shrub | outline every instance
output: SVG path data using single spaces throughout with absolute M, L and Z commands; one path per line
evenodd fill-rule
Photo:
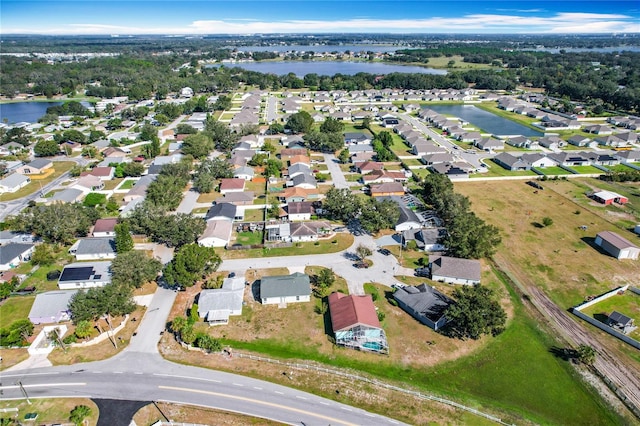
M 61 275 L 61 271 L 57 270 L 51 270 L 53 271 L 49 271 L 46 275 L 46 279 L 49 281 L 53 281 L 57 280 L 60 276 Z
M 377 316 L 379 321 L 381 322 L 385 319 L 385 315 L 384 312 L 380 311 L 377 311 Z
M 70 334 L 63 339 L 63 343 L 65 344 L 69 344 L 76 343 L 77 341 L 77 336 L 74 334 Z
M 390 304 L 394 306 L 398 306 L 398 302 L 392 297 L 388 299 Z

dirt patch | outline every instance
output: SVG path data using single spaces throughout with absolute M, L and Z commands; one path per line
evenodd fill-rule
M 156 405 L 150 404 L 144 407 L 137 412 L 133 419 L 138 425 L 151 425 L 158 421 L 166 421 L 166 417 L 173 422 L 177 422 L 193 424 L 203 424 L 231 426 L 241 426 L 250 424 L 260 426 L 265 426 L 280 425 L 280 423 L 258 418 L 217 410 L 191 406 L 158 402 Z
M 1 357 L 0 366 L 0 371 L 11 367 L 27 359 L 29 356 L 26 346 L 25 348 L 8 349 L 6 348 L 0 349 L 0 359 Z

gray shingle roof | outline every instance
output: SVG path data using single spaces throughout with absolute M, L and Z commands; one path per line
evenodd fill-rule
M 27 164 L 28 168 L 29 167 L 40 169 L 52 164 L 51 160 L 41 158 L 37 158 Z
M 32 319 L 55 318 L 61 312 L 68 310 L 68 305 L 70 300 L 77 292 L 77 290 L 70 290 L 66 291 L 51 291 L 40 294 L 37 295 L 29 313 L 29 318 Z
M 1 180 L 0 181 L 0 185 L 9 188 L 14 188 L 20 185 L 25 182 L 27 182 L 31 179 L 29 177 L 18 173 L 14 173 Z
M 430 256 L 429 261 L 431 265 L 432 275 L 436 275 L 445 277 L 480 281 L 481 277 L 481 263 L 477 260 L 465 259 L 443 256 Z
M 50 202 L 60 202 L 71 203 L 76 201 L 80 196 L 83 192 L 81 190 L 73 188 L 68 188 L 64 190 L 56 193 L 50 198 Z
M 221 202 L 223 203 L 218 203 L 211 207 L 207 213 L 204 219 L 208 220 L 214 217 L 222 216 L 228 218 L 232 220 L 235 218 L 237 210 L 237 206 L 231 203 Z
M 115 254 L 115 238 L 86 238 L 80 240 L 76 250 L 76 255 L 107 254 Z
M 443 315 L 444 311 L 449 305 L 453 303 L 452 299 L 441 293 L 432 287 L 425 284 L 415 286 L 406 286 L 398 289 L 393 293 L 393 297 L 397 300 L 405 304 L 417 314 L 425 317 L 435 322 L 439 320 Z
M 10 243 L 0 247 L 0 264 L 6 264 L 27 251 L 32 248 L 35 244 L 14 243 Z
M 310 279 L 308 275 L 300 273 L 295 273 L 290 275 L 263 277 L 260 284 L 260 292 L 261 298 L 287 297 L 290 296 L 305 296 L 310 295 L 311 290 L 310 283 Z

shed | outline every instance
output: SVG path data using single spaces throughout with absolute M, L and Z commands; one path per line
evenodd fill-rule
M 614 257 L 618 259 L 628 259 L 637 260 L 640 254 L 640 248 L 623 237 L 611 231 L 604 231 L 597 234 L 595 240 L 595 244 Z
M 631 318 L 617 311 L 613 311 L 608 317 L 607 321 L 607 325 L 620 331 L 624 333 L 628 333 L 634 329 L 634 320 Z

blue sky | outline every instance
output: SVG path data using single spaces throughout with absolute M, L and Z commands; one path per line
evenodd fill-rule
M 640 1 L 602 1 L 598 0 L 540 1 L 503 0 L 497 1 L 420 1 L 368 0 L 364 1 L 306 0 L 284 1 L 204 0 L 199 1 L 133 0 L 20 1 L 1 0 L 0 34 L 28 33 L 33 34 L 240 34 L 263 33 L 318 33 L 341 32 L 396 33 L 617 33 L 640 32 Z

